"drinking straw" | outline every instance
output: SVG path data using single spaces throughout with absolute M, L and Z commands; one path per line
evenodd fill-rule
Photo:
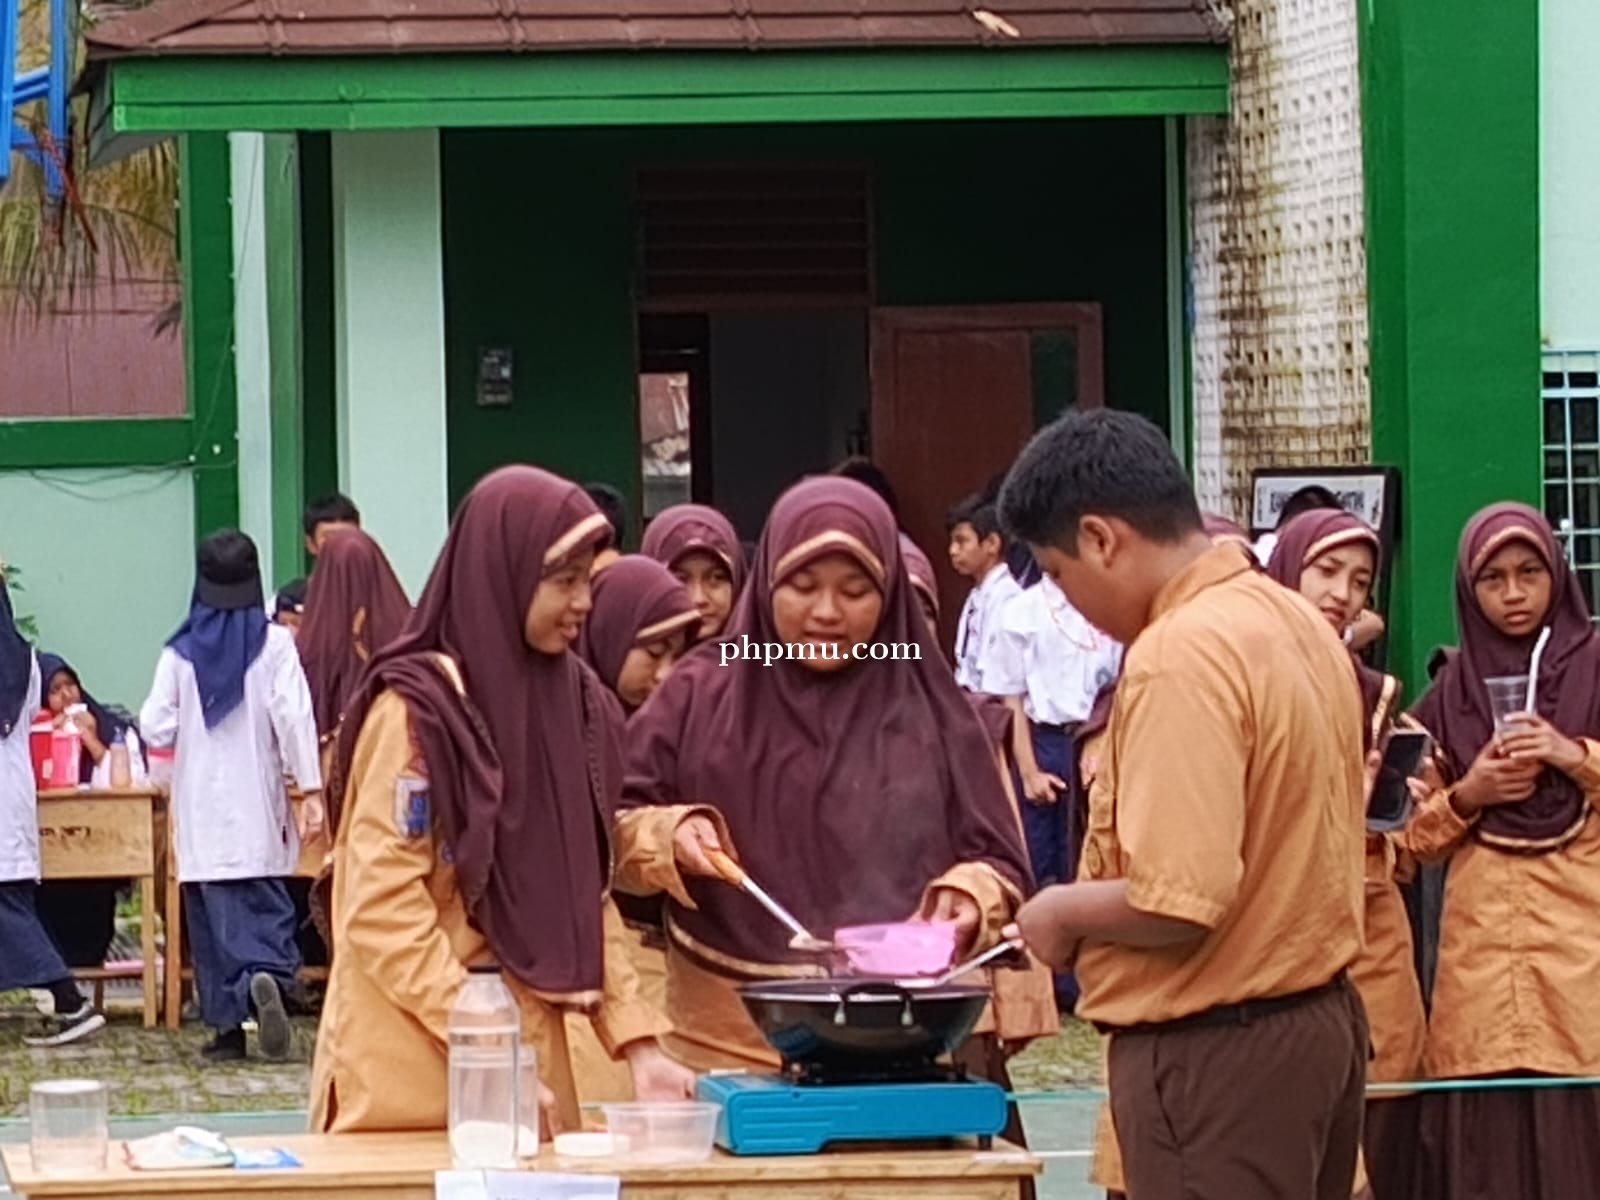
M 1552 627 L 1547 625 L 1541 632 L 1537 640 L 1531 657 L 1527 690 L 1525 700 L 1524 711 L 1531 713 L 1537 712 L 1535 708 L 1539 668 L 1542 654 L 1551 635 Z

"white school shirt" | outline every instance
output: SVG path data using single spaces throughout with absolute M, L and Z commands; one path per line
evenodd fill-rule
M 41 682 L 36 657 L 32 660 L 30 679 L 21 710 L 10 734 L 0 740 L 0 882 L 39 881 L 40 867 L 36 785 L 29 745 L 31 726 L 41 704 Z
M 213 729 L 206 728 L 193 666 L 169 647 L 162 650 L 151 692 L 141 710 L 140 729 L 147 743 L 154 748 L 175 748 L 172 791 L 179 882 L 203 882 L 291 876 L 301 853 L 286 786 L 287 775 L 304 791 L 321 790 L 317 735 L 311 699 L 292 635 L 284 627 L 269 625 L 264 648 L 245 672 L 243 701 Z
M 995 566 L 969 594 L 963 606 L 956 637 L 956 680 L 959 686 L 974 692 L 982 691 L 981 682 L 986 656 L 992 653 L 992 640 L 997 624 L 997 614 L 1005 603 L 1022 591 L 1004 561 Z
M 1122 646 L 1087 622 L 1050 578 L 1045 578 L 1008 600 L 997 616 L 994 640 L 980 682 L 985 693 L 1002 696 L 1021 696 L 1028 720 L 1040 724 L 1059 726 L 1085 721 L 1101 688 L 1115 679 L 1121 664 Z
M 969 691 L 982 691 L 982 676 L 986 659 L 992 651 L 998 615 L 1003 605 L 1023 589 L 1004 562 L 996 564 L 975 588 L 968 593 L 962 607 L 962 621 L 955 629 L 955 682 Z

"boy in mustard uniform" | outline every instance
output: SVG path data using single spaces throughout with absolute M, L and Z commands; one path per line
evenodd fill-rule
M 1365 1016 L 1345 973 L 1361 946 L 1364 798 L 1360 700 L 1346 649 L 1308 602 L 1257 573 L 1243 549 L 1209 542 L 1189 483 L 1161 432 L 1131 413 L 1073 413 L 1040 433 L 1020 457 L 1002 492 L 1002 517 L 1084 616 L 1129 648 L 1089 800 L 1088 830 L 1078 882 L 1044 890 L 1022 909 L 1018 922 L 1033 952 L 1054 966 L 1075 965 L 1082 991 L 1078 1012 L 1110 1035 L 1109 1076 L 1112 1110 L 1131 1196 L 1220 1200 L 1349 1200 L 1355 1171 L 1368 1043 Z

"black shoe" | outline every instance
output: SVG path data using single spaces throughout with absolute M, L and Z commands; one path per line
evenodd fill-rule
M 256 1013 L 260 1049 L 263 1057 L 276 1062 L 287 1058 L 290 1046 L 290 1026 L 282 992 L 276 980 L 266 972 L 259 972 L 252 976 L 250 983 L 250 997 Z
M 212 1040 L 202 1048 L 201 1055 L 208 1061 L 214 1063 L 241 1061 L 246 1058 L 245 1036 L 241 1027 L 217 1033 Z
M 63 1015 L 59 1014 L 46 1020 L 42 1032 L 36 1035 L 27 1035 L 21 1040 L 30 1047 L 53 1047 L 65 1045 L 88 1036 L 104 1028 L 106 1021 L 103 1015 L 95 1011 L 87 1000 L 76 1011 Z

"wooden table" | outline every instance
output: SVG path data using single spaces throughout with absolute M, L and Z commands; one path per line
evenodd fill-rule
M 1024 1151 L 997 1140 L 992 1151 L 966 1149 L 833 1151 L 812 1156 L 739 1158 L 718 1153 L 709 1163 L 684 1167 L 627 1167 L 620 1164 L 597 1164 L 581 1168 L 558 1162 L 546 1147 L 539 1170 L 620 1175 L 626 1200 L 756 1200 L 768 1197 L 794 1200 L 1016 1200 L 1023 1181 L 1039 1174 L 1041 1162 Z M 231 1139 L 237 1147 L 285 1147 L 303 1162 L 301 1169 L 282 1171 L 201 1170 L 182 1172 L 136 1172 L 124 1167 L 121 1143 L 111 1145 L 112 1166 L 103 1172 L 75 1177 L 43 1177 L 33 1173 L 28 1146 L 6 1146 L 1 1153 L 13 1192 L 29 1197 L 85 1200 L 127 1196 L 179 1196 L 199 1200 L 236 1200 L 241 1194 L 283 1200 L 339 1195 L 367 1200 L 434 1200 L 434 1172 L 451 1166 L 443 1133 L 310 1135 Z
M 38 796 L 41 872 L 43 880 L 104 879 L 133 878 L 138 884 L 141 919 L 142 982 L 145 1028 L 155 1027 L 158 1017 L 159 997 L 155 935 L 158 879 L 168 873 L 163 868 L 167 860 L 166 797 L 159 789 L 147 788 L 89 790 L 73 788 L 39 791 Z M 165 887 L 167 941 L 170 949 L 177 924 L 176 887 Z M 101 979 L 131 975 L 131 971 L 102 969 L 76 972 L 82 978 Z

